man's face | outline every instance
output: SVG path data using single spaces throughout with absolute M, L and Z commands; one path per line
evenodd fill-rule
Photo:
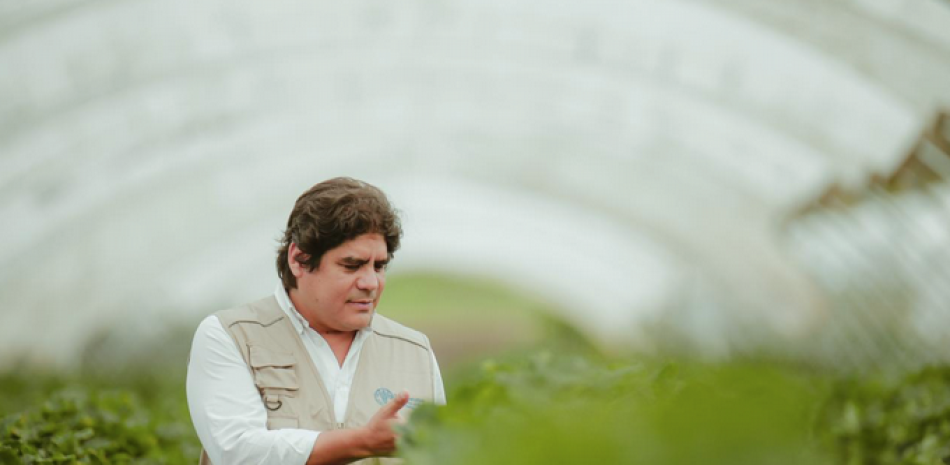
M 317 268 L 311 271 L 292 258 L 301 253 L 294 243 L 289 248 L 290 267 L 297 281 L 297 288 L 290 290 L 290 297 L 296 308 L 310 323 L 313 328 L 319 332 L 334 331 L 352 331 L 361 329 L 369 325 L 385 285 L 385 271 L 388 260 L 388 250 L 384 239 L 379 233 L 361 235 L 330 250 L 323 255 Z

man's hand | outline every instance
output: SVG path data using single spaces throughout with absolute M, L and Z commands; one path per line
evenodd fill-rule
M 403 391 L 378 411 L 365 426 L 355 429 L 332 430 L 321 432 L 315 444 L 306 465 L 343 464 L 349 463 L 354 460 L 376 456 L 390 456 L 396 451 L 396 435 L 393 427 L 399 420 L 398 411 L 408 403 L 410 393 Z
M 397 414 L 399 410 L 405 406 L 409 399 L 409 392 L 403 391 L 379 410 L 362 429 L 364 430 L 365 434 L 367 448 L 373 456 L 387 455 L 391 455 L 395 452 L 396 446 L 396 435 L 393 427 L 399 420 Z

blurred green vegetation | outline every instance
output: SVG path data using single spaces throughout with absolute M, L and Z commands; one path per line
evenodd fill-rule
M 389 278 L 380 311 L 412 327 L 454 322 L 459 319 L 472 320 L 481 320 L 497 323 L 502 318 L 509 324 L 530 325 L 532 319 L 545 310 L 546 305 L 538 300 L 513 291 L 494 281 L 482 278 L 457 277 L 433 273 L 413 273 L 393 276 Z
M 395 275 L 389 278 L 384 299 L 380 306 L 381 313 L 428 335 L 438 357 L 440 365 L 448 374 L 454 366 L 461 366 L 484 357 L 538 346 L 559 323 L 550 316 L 551 305 L 529 296 L 513 292 L 499 283 L 491 280 L 450 276 L 431 273 L 416 273 L 407 275 Z M 452 384 L 454 377 L 447 376 L 447 383 Z
M 785 464 L 821 465 L 833 462 L 810 433 L 828 383 L 788 370 L 760 364 L 707 365 L 653 361 L 619 361 L 544 352 L 506 363 L 485 362 L 479 379 L 455 392 L 446 408 L 428 407 L 415 413 L 404 437 L 404 453 L 414 465 L 496 463 L 525 464 L 622 463 L 658 465 L 695 463 L 732 465 Z
M 429 320 L 444 328 L 459 327 L 483 332 L 486 325 L 516 322 L 520 339 L 509 339 L 501 346 L 474 347 L 480 354 L 445 366 L 450 404 L 444 407 L 423 406 L 403 429 L 402 454 L 414 465 L 488 463 L 539 464 L 608 462 L 653 465 L 675 464 L 942 465 L 950 461 L 950 369 L 936 367 L 913 373 L 837 374 L 770 361 L 738 361 L 716 364 L 642 357 L 611 358 L 601 354 L 573 328 L 543 314 L 539 302 L 510 293 L 494 283 L 422 275 L 391 280 L 385 307 L 387 314 L 405 322 Z M 73 372 L 46 372 L 20 365 L 0 375 L 0 463 L 196 464 L 200 447 L 192 429 L 184 395 L 184 371 L 193 325 L 188 324 L 126 351 L 122 338 L 106 332 L 92 339 Z
M 0 463 L 7 464 L 53 463 L 57 464 L 88 463 L 110 464 L 114 463 L 163 464 L 195 463 L 201 448 L 191 426 L 184 394 L 184 369 L 163 373 L 163 369 L 152 370 L 145 364 L 137 369 L 126 369 L 109 373 L 55 373 L 23 368 L 12 370 L 0 376 Z
M 849 465 L 867 464 L 872 465 L 950 465 L 950 367 L 930 367 L 907 374 L 879 374 L 871 376 L 853 376 L 835 381 L 827 399 L 823 400 L 825 409 L 816 427 L 828 442 L 829 449 L 834 451 L 840 464 Z
M 950 462 L 950 367 L 934 368 L 903 375 L 881 373 L 844 376 L 764 361 L 738 361 L 717 364 L 649 359 L 613 360 L 593 355 L 544 351 L 499 362 L 487 361 L 467 382 L 451 394 L 447 407 L 426 406 L 417 411 L 403 431 L 402 452 L 412 465 L 493 463 L 516 464 L 620 463 L 655 465 L 715 464 L 728 465 L 758 464 L 919 465 L 944 465 Z

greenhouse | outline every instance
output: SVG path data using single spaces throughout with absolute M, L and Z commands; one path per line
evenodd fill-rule
M 185 401 L 185 373 L 195 328 L 207 315 L 275 292 L 275 251 L 296 197 L 316 183 L 339 175 L 362 179 L 384 190 L 401 215 L 404 239 L 388 270 L 390 283 L 377 311 L 428 334 L 447 388 L 448 405 L 420 407 L 400 430 L 399 456 L 409 464 L 477 463 L 786 464 L 950 464 L 950 3 L 946 0 L 636 0 L 625 2 L 396 1 L 308 2 L 43 0 L 0 3 L 0 346 L 0 463 L 198 463 L 201 448 Z

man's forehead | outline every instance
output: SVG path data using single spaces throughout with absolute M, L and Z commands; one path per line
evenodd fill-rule
M 328 252 L 338 258 L 346 259 L 367 260 L 373 259 L 380 260 L 388 258 L 388 248 L 386 243 L 382 236 L 377 234 L 365 234 L 345 242 Z

